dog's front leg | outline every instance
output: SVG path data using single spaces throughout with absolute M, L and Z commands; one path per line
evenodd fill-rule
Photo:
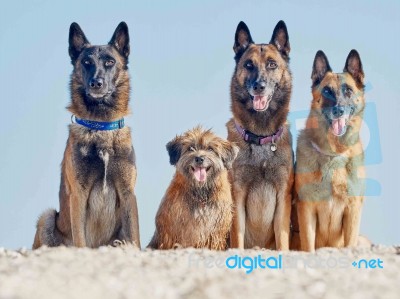
M 278 191 L 277 198 L 277 206 L 274 217 L 274 229 L 276 246 L 276 250 L 280 250 L 285 251 L 289 250 L 290 221 L 291 205 L 292 196 L 291 192 L 291 188 L 292 184 L 289 185 L 291 186 L 287 186 L 284 190 Z
M 317 215 L 312 204 L 303 200 L 298 200 L 297 207 L 300 235 L 301 250 L 304 251 L 311 252 L 315 251 L 316 226 Z
M 85 227 L 86 215 L 87 196 L 83 192 L 76 190 L 70 196 L 70 209 L 71 229 L 73 246 L 78 247 L 86 247 Z
M 118 187 L 118 194 L 120 199 L 121 207 L 121 222 L 122 226 L 120 231 L 119 238 L 135 245 L 136 247 L 141 248 L 140 244 L 139 223 L 137 203 L 136 197 L 134 193 L 133 188 L 126 188 L 121 183 Z
M 122 231 L 127 234 L 127 239 L 131 241 L 134 245 L 140 249 L 141 247 L 140 241 L 139 224 L 138 210 L 137 205 L 137 201 L 136 197 L 134 193 L 129 193 L 131 194 L 127 196 L 125 212 L 125 216 L 122 222 Z
M 356 197 L 349 198 L 350 202 L 349 206 L 345 208 L 343 219 L 344 247 L 353 247 L 357 245 L 359 233 L 360 222 L 361 218 L 362 200 Z
M 232 195 L 234 203 L 234 209 L 232 225 L 230 235 L 230 242 L 231 248 L 235 248 L 244 249 L 244 237 L 245 231 L 246 213 L 245 215 L 246 194 L 243 189 L 238 186 L 234 184 L 232 190 Z
M 79 164 L 78 164 L 79 158 L 74 157 L 72 153 L 76 152 L 76 147 L 74 150 L 74 142 L 70 135 L 68 139 L 63 161 L 62 164 L 61 187 L 60 192 L 60 203 L 66 202 L 66 207 L 69 207 L 69 211 L 65 211 L 69 214 L 71 229 L 72 245 L 78 247 L 86 247 L 86 237 L 85 233 L 87 203 L 90 190 L 91 182 L 87 181 L 83 183 L 85 180 L 81 177 L 79 180 L 78 175 Z M 64 211 L 60 211 L 61 214 Z

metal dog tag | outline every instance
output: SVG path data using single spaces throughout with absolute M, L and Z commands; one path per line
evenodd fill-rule
M 270 148 L 272 152 L 275 152 L 277 149 L 277 145 L 275 143 L 271 143 Z

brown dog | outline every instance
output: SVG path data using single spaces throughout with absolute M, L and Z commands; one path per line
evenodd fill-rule
M 305 251 L 311 251 L 321 247 L 331 247 L 356 246 L 359 239 L 359 229 L 364 189 L 364 181 L 363 150 L 359 135 L 365 103 L 364 99 L 363 70 L 359 54 L 353 49 L 347 57 L 343 73 L 333 73 L 326 56 L 322 51 L 318 51 L 315 57 L 312 74 L 312 98 L 311 109 L 305 128 L 298 137 L 295 183 L 296 202 L 299 225 L 301 249 Z
M 293 180 L 293 159 L 292 144 L 289 126 L 286 122 L 291 94 L 292 79 L 288 64 L 290 47 L 287 29 L 284 22 L 280 21 L 276 26 L 273 32 L 270 44 L 254 44 L 247 26 L 241 21 L 237 27 L 234 46 L 236 65 L 231 84 L 231 109 L 234 117 L 227 123 L 228 135 L 228 140 L 237 143 L 240 149 L 238 156 L 234 163 L 230 176 L 232 184 L 232 193 L 235 205 L 235 210 L 231 234 L 231 247 L 246 248 L 258 247 L 285 250 L 289 250 L 289 234 L 291 203 L 291 196 Z
M 71 24 L 69 38 L 69 52 L 74 68 L 71 79 L 71 90 L 72 100 L 68 110 L 75 115 L 76 123 L 69 125 L 69 135 L 63 161 L 59 196 L 60 202 L 60 213 L 50 209 L 39 217 L 33 248 L 35 249 L 43 245 L 52 246 L 65 245 L 96 247 L 113 243 L 117 238 L 140 247 L 137 205 L 134 190 L 136 176 L 135 157 L 129 128 L 123 126 L 123 117 L 128 114 L 129 91 L 130 87 L 127 67 L 129 51 L 129 38 L 127 25 L 123 21 L 117 28 L 109 44 L 102 46 L 91 46 L 77 23 Z
M 197 127 L 177 137 L 167 144 L 167 148 L 170 158 L 170 163 L 176 166 L 176 173 L 160 205 L 156 218 L 156 231 L 148 247 L 159 249 L 170 249 L 178 244 L 183 247 L 207 248 L 215 250 L 221 250 L 227 248 L 227 240 L 232 218 L 232 201 L 227 169 L 230 168 L 238 150 L 236 146 L 216 136 L 209 130 L 205 130 Z

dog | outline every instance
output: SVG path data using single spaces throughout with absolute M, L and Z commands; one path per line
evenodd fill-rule
M 292 85 L 292 79 L 289 67 L 289 58 L 290 46 L 287 28 L 283 21 L 279 21 L 274 30 L 269 44 L 254 44 L 249 30 L 244 22 L 239 22 L 235 35 L 234 49 L 236 65 L 231 82 L 231 110 L 234 117 L 227 122 L 228 140 L 239 145 L 239 153 L 230 172 L 230 178 L 234 203 L 234 215 L 230 237 L 231 247 L 236 248 L 251 248 L 256 247 L 283 250 L 289 250 L 290 213 L 291 208 L 293 177 L 293 160 L 292 139 L 287 121 Z
M 69 34 L 69 53 L 73 67 L 70 86 L 72 99 L 68 109 L 74 116 L 74 122 L 69 127 L 69 135 L 63 159 L 59 197 L 60 203 L 60 212 L 50 209 L 42 214 L 38 221 L 33 250 L 43 245 L 56 246 L 96 247 L 113 244 L 114 240 L 118 240 L 133 244 L 140 248 L 137 204 L 134 189 L 136 178 L 135 154 L 132 145 L 130 129 L 123 124 L 123 117 L 130 113 L 128 108 L 130 87 L 128 68 L 128 57 L 130 52 L 128 26 L 122 21 L 116 29 L 109 43 L 101 46 L 92 46 L 77 23 L 71 23 Z
M 176 172 L 162 200 L 156 216 L 156 230 L 153 237 L 147 247 L 155 249 L 169 249 L 179 247 L 207 248 L 214 250 L 223 250 L 227 248 L 227 242 L 232 220 L 232 203 L 231 190 L 228 178 L 228 169 L 230 169 L 238 151 L 237 146 L 216 136 L 209 130 L 204 130 L 199 126 L 175 138 L 166 145 L 171 165 L 176 165 Z
M 363 149 L 359 134 L 362 122 L 365 104 L 364 93 L 364 74 L 360 56 L 356 50 L 351 50 L 346 60 L 343 73 L 333 73 L 325 54 L 321 51 L 317 52 L 314 60 L 311 78 L 312 82 L 312 98 L 310 114 L 306 122 L 305 129 L 300 132 L 298 139 L 295 178 L 295 188 L 296 206 L 300 239 L 301 251 L 312 251 L 321 247 L 352 247 L 365 242 L 366 237 L 359 237 L 359 230 L 363 200 L 365 171 L 363 163 L 364 159 Z

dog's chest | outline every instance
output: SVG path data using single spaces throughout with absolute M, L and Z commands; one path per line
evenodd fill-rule
M 340 198 L 345 199 L 352 196 L 359 196 L 364 194 L 364 179 L 358 176 L 358 169 L 361 165 L 362 162 L 357 163 L 356 159 L 340 156 L 335 157 L 324 157 L 319 163 L 322 176 L 320 182 L 315 182 L 313 189 L 316 189 L 313 194 L 317 195 L 318 199 L 329 199 L 334 198 L 338 199 Z
M 70 135 L 69 142 L 72 142 L 72 160 L 80 185 L 86 185 L 96 179 L 102 179 L 106 173 L 108 178 L 118 175 L 124 175 L 124 172 L 129 171 L 129 167 L 125 167 L 126 163 L 134 165 L 134 154 L 132 146 L 129 128 L 125 128 L 113 131 L 97 131 L 89 130 L 73 123 L 70 127 Z
M 321 164 L 322 164 L 322 172 L 327 174 L 329 173 L 331 174 L 339 169 L 345 169 L 348 162 L 348 160 L 347 158 L 342 156 L 338 156 L 334 157 L 324 156 L 324 159 Z
M 289 155 L 284 147 L 279 148 L 279 144 L 275 150 L 271 148 L 271 144 L 267 144 L 262 146 L 256 145 L 250 145 L 245 148 L 241 148 L 238 156 L 234 163 L 235 181 L 241 181 L 244 183 L 253 182 L 257 180 L 272 182 L 280 182 L 286 179 L 292 164 L 292 157 L 290 152 Z
M 74 153 L 74 163 L 76 167 L 77 172 L 76 174 L 79 182 L 84 186 L 90 185 L 97 181 L 103 180 L 105 185 L 107 180 L 107 175 L 111 175 L 113 167 L 115 164 L 115 153 L 113 148 L 102 147 L 95 143 L 91 143 L 87 144 L 80 144 L 76 145 Z
M 215 201 L 203 203 L 199 202 L 194 206 L 190 207 L 191 214 L 193 218 L 196 225 L 200 230 L 201 227 L 203 231 L 211 231 L 215 229 L 221 223 L 226 221 L 225 218 L 230 216 L 231 205 L 232 203 L 228 201 L 224 200 L 215 200 Z
M 76 176 L 79 182 L 83 186 L 90 186 L 99 181 L 109 182 L 118 181 L 120 177 L 125 175 L 125 172 L 130 171 L 130 167 L 134 166 L 134 153 L 131 145 L 121 146 L 111 138 L 103 137 L 105 138 L 98 138 L 86 141 L 86 140 L 76 142 L 73 147 L 73 161 L 76 171 Z

